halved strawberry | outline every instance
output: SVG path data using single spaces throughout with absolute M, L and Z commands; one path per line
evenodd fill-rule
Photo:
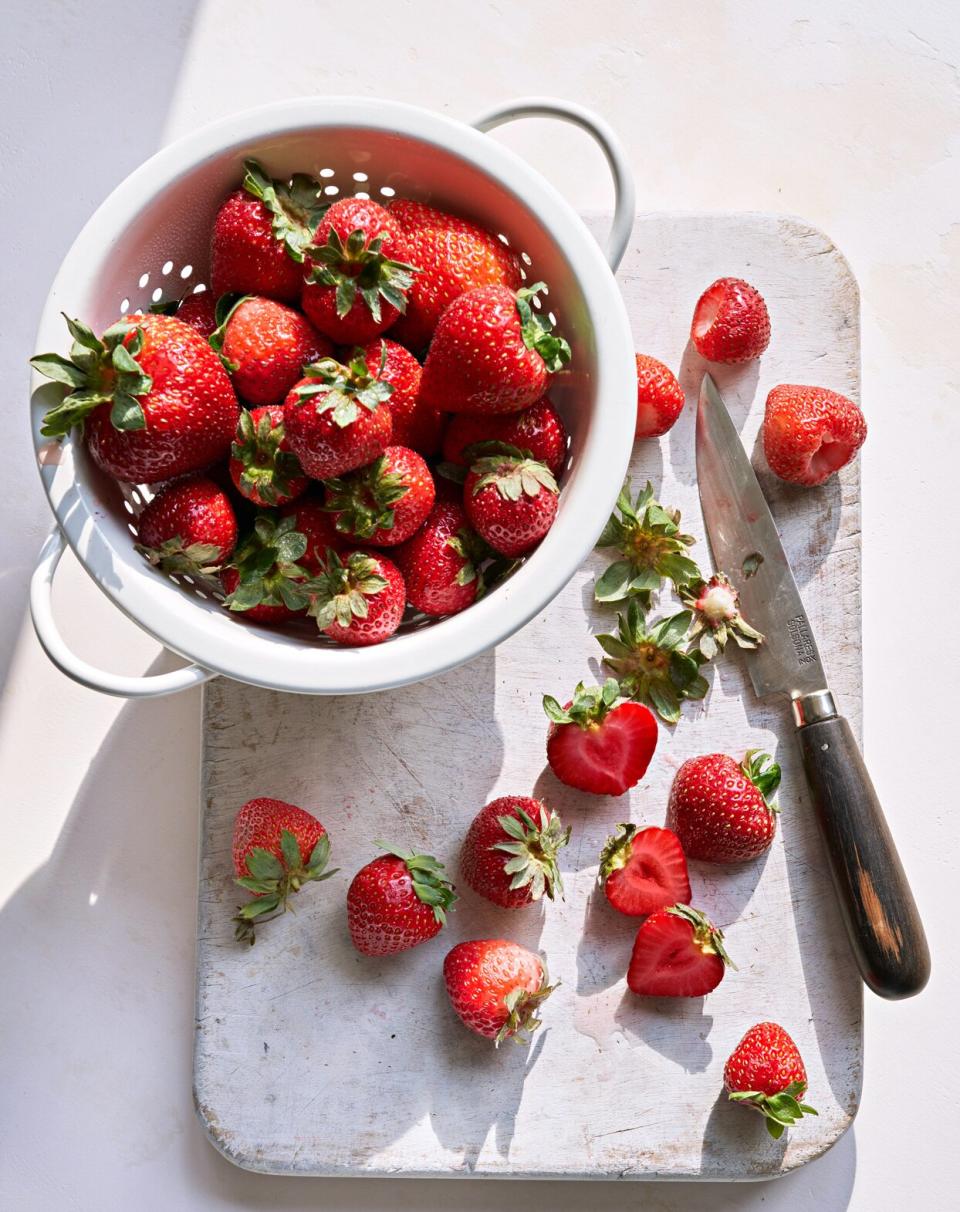
M 657 827 L 639 827 L 634 824 L 620 824 L 617 834 L 609 838 L 600 856 L 599 880 L 610 904 L 621 913 L 630 916 L 645 916 L 676 904 L 688 904 L 691 894 L 687 862 L 679 839 L 671 830 Z
M 727 966 L 733 966 L 723 947 L 723 935 L 701 912 L 684 903 L 654 912 L 641 926 L 637 934 L 627 975 L 627 985 L 634 994 L 661 997 L 699 997 L 711 992 L 722 980 Z
M 760 356 L 768 346 L 771 333 L 769 316 L 765 302 L 757 289 L 742 279 L 727 277 L 716 280 L 697 301 L 691 328 L 691 339 L 698 352 L 708 361 L 730 364 L 746 362 Z

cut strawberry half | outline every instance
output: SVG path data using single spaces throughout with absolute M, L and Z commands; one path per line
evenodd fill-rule
M 555 775 L 566 784 L 594 794 L 619 796 L 638 783 L 645 773 L 656 747 L 658 736 L 656 719 L 646 706 L 621 699 L 619 685 L 615 679 L 608 679 L 602 687 L 585 688 L 582 682 L 577 686 L 572 700 L 562 707 L 552 696 L 545 696 L 543 702 L 545 712 L 551 721 L 547 743 L 548 761 Z
M 687 863 L 680 840 L 670 829 L 655 827 L 639 828 L 633 824 L 621 824 L 617 834 L 609 838 L 600 857 L 599 879 L 608 900 L 615 909 L 628 916 L 645 916 L 675 904 L 688 904 L 691 894 Z
M 722 980 L 727 966 L 733 966 L 723 947 L 723 933 L 712 925 L 703 913 L 684 903 L 654 912 L 641 926 L 637 934 L 627 975 L 627 985 L 634 994 L 661 997 L 699 997 L 711 992 Z

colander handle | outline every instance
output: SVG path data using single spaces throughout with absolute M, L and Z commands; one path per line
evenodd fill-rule
M 611 127 L 600 117 L 588 109 L 575 103 L 548 97 L 524 97 L 505 103 L 475 119 L 473 125 L 484 133 L 515 119 L 531 117 L 552 117 L 577 125 L 588 132 L 600 146 L 612 173 L 615 195 L 614 215 L 606 247 L 606 256 L 612 270 L 616 271 L 625 253 L 635 219 L 635 190 L 632 172 L 622 145 Z
M 55 572 L 67 545 L 59 527 L 54 527 L 45 542 L 30 584 L 30 613 L 39 642 L 52 663 L 71 679 L 93 690 L 120 697 L 145 699 L 172 694 L 200 684 L 217 675 L 211 671 L 192 664 L 164 674 L 142 677 L 125 676 L 98 669 L 77 656 L 68 648 L 55 623 L 52 610 L 52 585 Z

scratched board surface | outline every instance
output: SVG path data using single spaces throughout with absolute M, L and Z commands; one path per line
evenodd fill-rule
M 819 1155 L 846 1129 L 858 1105 L 862 1056 L 862 990 L 843 938 L 784 704 L 755 700 L 736 654 L 714 663 L 707 700 L 687 707 L 677 728 L 662 730 L 658 753 L 643 784 L 622 799 L 591 798 L 561 786 L 545 766 L 541 694 L 568 692 L 579 679 L 600 674 L 592 633 L 609 628 L 613 613 L 592 603 L 592 582 L 608 557 L 596 552 L 552 605 L 511 640 L 460 669 L 418 686 L 373 696 L 328 699 L 276 694 L 220 679 L 205 689 L 195 1092 L 199 1115 L 213 1143 L 240 1166 L 275 1173 L 743 1179 L 779 1174 Z M 766 392 L 777 382 L 815 382 L 859 398 L 858 291 L 847 265 L 825 236 L 791 219 L 765 216 L 641 216 L 620 276 L 638 347 L 678 368 L 689 405 L 667 438 L 638 445 L 631 468 L 636 483 L 651 479 L 698 540 L 694 555 L 709 565 L 695 484 L 693 439 L 696 387 L 704 365 L 686 346 L 691 306 L 704 286 L 722 274 L 740 274 L 759 285 L 770 308 L 775 339 L 760 363 L 719 370 L 718 381 L 749 450 L 754 448 Z M 623 982 L 635 928 L 595 893 L 598 851 L 619 820 L 662 824 L 671 781 L 681 761 L 702 752 L 774 749 L 784 769 L 779 834 L 765 859 L 728 869 L 692 863 L 693 898 L 724 931 L 737 968 L 705 1000 L 640 1000 Z M 465 891 L 444 933 L 421 948 L 378 962 L 353 952 L 345 926 L 344 896 L 350 876 L 371 857 L 373 838 L 437 854 L 455 874 L 457 849 L 469 820 L 488 800 L 505 793 L 534 793 L 558 809 L 574 831 L 562 861 L 566 901 L 510 914 Z M 839 701 L 859 731 L 861 704 L 859 478 L 852 466 L 819 490 L 792 489 L 761 473 Z M 296 914 L 265 929 L 252 950 L 233 943 L 230 918 L 239 897 L 231 882 L 230 837 L 234 812 L 246 798 L 271 794 L 314 810 L 330 831 L 338 875 L 300 895 Z M 545 953 L 560 987 L 544 1007 L 544 1025 L 530 1046 L 494 1049 L 459 1025 L 447 1004 L 439 971 L 446 949 L 461 938 L 507 936 Z M 767 1017 L 791 1031 L 807 1061 L 811 1101 L 821 1113 L 773 1143 L 756 1117 L 721 1096 L 723 1061 L 748 1026 Z

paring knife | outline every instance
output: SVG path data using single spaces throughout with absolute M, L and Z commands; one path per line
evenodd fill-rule
M 716 567 L 727 573 L 738 588 L 744 617 L 766 637 L 756 650 L 743 652 L 757 697 L 779 694 L 790 697 L 805 770 L 848 936 L 864 982 L 880 996 L 899 999 L 917 994 L 929 979 L 930 959 L 923 927 L 876 794 L 849 725 L 837 712 L 803 603 L 783 549 L 775 523 L 743 445 L 712 378 L 706 374 L 701 385 L 696 431 L 696 453 L 699 491 L 708 538 Z

